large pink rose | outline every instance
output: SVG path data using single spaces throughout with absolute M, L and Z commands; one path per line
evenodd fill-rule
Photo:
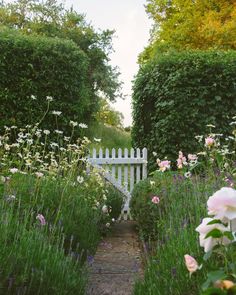
M 223 187 L 209 198 L 207 203 L 208 209 L 208 214 L 210 215 L 214 215 L 214 219 L 219 219 L 224 222 L 233 221 L 236 217 L 236 190 L 232 188 L 228 187 Z

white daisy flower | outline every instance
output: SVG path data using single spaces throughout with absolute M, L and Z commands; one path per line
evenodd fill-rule
M 78 176 L 77 178 L 77 182 L 81 184 L 82 183 L 84 182 L 84 177 L 82 176 Z
M 83 123 L 79 123 L 79 127 L 83 129 L 85 129 L 89 127 L 87 125 Z

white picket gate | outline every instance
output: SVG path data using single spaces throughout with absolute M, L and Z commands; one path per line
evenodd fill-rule
M 98 168 L 106 179 L 123 194 L 126 198 L 125 203 L 122 214 L 126 217 L 130 216 L 129 203 L 131 198 L 131 194 L 135 183 L 137 183 L 141 180 L 147 178 L 147 151 L 146 147 L 141 150 L 138 148 L 128 150 L 126 147 L 123 151 L 120 147 L 117 152 L 114 148 L 110 151 L 106 148 L 104 152 L 102 148 L 98 150 L 94 149 L 88 159 L 88 163 L 94 167 Z

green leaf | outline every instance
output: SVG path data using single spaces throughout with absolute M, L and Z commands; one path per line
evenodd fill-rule
M 210 231 L 205 237 L 205 239 L 210 238 L 208 237 L 219 238 L 223 237 L 223 233 L 218 229 L 214 229 Z
M 210 288 L 206 290 L 200 295 L 225 295 L 227 294 L 226 291 L 223 290 L 218 288 Z
M 236 273 L 236 268 L 236 264 L 233 262 L 229 264 L 229 266 L 231 270 L 231 271 Z M 236 275 L 235 273 L 235 278 L 236 276 Z
M 225 295 L 227 294 L 226 291 L 223 290 L 218 288 L 210 288 L 208 289 L 201 294 L 202 295 Z
M 189 168 L 190 171 L 192 171 L 197 167 L 202 166 L 202 163 L 201 162 L 197 162 L 197 163 Z
M 228 239 L 232 241 L 233 239 L 234 241 L 234 237 L 231 231 L 227 231 L 222 234 L 228 238 Z
M 208 223 L 207 224 L 207 225 L 218 224 L 223 224 L 221 220 L 217 219 L 215 219 L 213 220 Z
M 223 270 L 216 270 L 218 271 L 213 271 L 209 273 L 208 272 L 207 279 L 202 286 L 202 290 L 204 291 L 213 283 L 218 280 L 222 280 L 227 278 L 227 276 Z

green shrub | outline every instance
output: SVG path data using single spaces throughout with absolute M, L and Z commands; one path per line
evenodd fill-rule
M 152 186 L 150 183 L 150 178 L 142 181 L 137 184 L 134 188 L 132 192 L 132 198 L 130 204 L 132 217 L 137 221 L 139 227 L 140 235 L 144 240 L 153 239 L 156 237 L 156 228 L 154 225 L 157 221 L 159 206 L 154 205 L 151 200 L 154 195 Z
M 108 186 L 107 200 L 106 202 L 107 206 L 111 208 L 110 217 L 116 219 L 118 219 L 121 213 L 124 203 L 124 196 L 115 188 L 111 185 Z
M 27 36 L 15 31 L 0 29 L 0 101 L 1 105 L 0 116 L 0 129 L 5 125 L 9 126 L 16 125 L 23 127 L 28 124 L 32 124 L 39 121 L 43 116 L 48 106 L 47 96 L 51 96 L 54 100 L 48 115 L 41 124 L 45 127 L 56 129 L 66 129 L 70 120 L 84 122 L 90 115 L 94 111 L 91 107 L 90 87 L 86 83 L 88 60 L 87 56 L 79 48 L 74 42 L 57 38 L 50 38 L 33 35 Z M 53 110 L 62 111 L 62 115 L 57 123 L 55 117 L 52 113 Z
M 133 111 L 134 125 L 132 131 L 132 135 L 133 145 L 137 147 L 147 147 L 149 151 L 149 162 L 152 170 L 154 166 L 154 158 L 151 153 L 156 151 L 158 158 L 162 158 L 166 156 L 171 160 L 175 159 L 180 149 L 186 154 L 196 152 L 198 144 L 193 141 L 194 136 L 206 133 L 206 124 L 214 124 L 218 133 L 229 134 L 229 123 L 232 117 L 235 113 L 236 103 L 236 53 L 232 51 L 222 52 L 207 51 L 207 52 L 195 51 L 163 55 L 158 57 L 141 67 L 135 81 L 133 97 Z

